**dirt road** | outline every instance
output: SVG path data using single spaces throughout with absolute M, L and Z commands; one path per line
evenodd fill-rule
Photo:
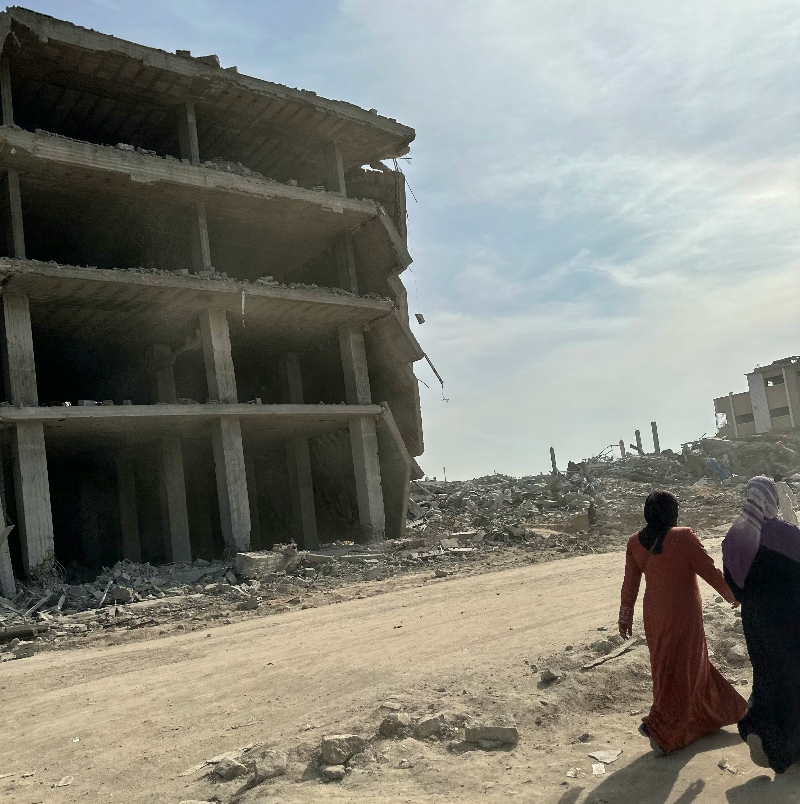
M 582 557 L 467 578 L 389 581 L 369 586 L 386 594 L 141 643 L 45 654 L 0 666 L 0 724 L 4 738 L 0 752 L 0 800 L 12 802 L 108 802 L 176 804 L 185 799 L 228 799 L 236 787 L 215 787 L 200 774 L 178 775 L 205 758 L 251 743 L 284 746 L 309 755 L 323 733 L 353 730 L 374 734 L 383 700 L 392 695 L 424 710 L 457 707 L 474 715 L 503 710 L 516 716 L 522 739 L 515 751 L 454 755 L 420 746 L 417 756 L 377 776 L 365 774 L 337 786 L 290 778 L 245 794 L 244 801 L 365 801 L 514 800 L 571 803 L 596 801 L 688 804 L 725 801 L 740 802 L 800 800 L 766 777 L 758 778 L 738 740 L 724 734 L 691 751 L 663 760 L 644 755 L 646 746 L 634 732 L 639 718 L 617 712 L 563 715 L 556 733 L 537 717 L 547 703 L 527 662 L 597 638 L 598 626 L 613 626 L 616 619 L 622 554 Z M 624 754 L 605 777 L 566 779 L 566 771 L 575 764 L 592 773 L 585 746 L 571 743 L 572 731 L 590 731 L 595 743 L 623 748 Z M 716 767 L 722 753 L 745 772 L 735 775 Z M 67 787 L 51 787 L 67 775 L 75 778 Z M 390 751 L 413 751 L 405 742 Z

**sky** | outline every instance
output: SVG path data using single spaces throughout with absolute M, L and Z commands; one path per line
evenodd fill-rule
M 426 317 L 414 332 L 445 381 L 444 393 L 424 361 L 418 364 L 426 449 L 418 462 L 429 476 L 465 479 L 497 471 L 518 476 L 549 470 L 549 447 L 555 447 L 560 465 L 591 456 L 640 429 L 649 448 L 650 421 L 657 420 L 663 449 L 715 431 L 713 397 L 746 390 L 745 372 L 800 351 L 800 11 L 797 1 L 595 0 L 251 0 L 169 2 L 106 0 L 27 1 L 27 7 L 153 47 L 219 54 L 223 66 L 237 65 L 240 72 L 371 108 L 414 128 L 418 134 L 404 168 L 416 201 L 409 195 L 409 241 L 414 263 L 403 275 L 411 310 Z

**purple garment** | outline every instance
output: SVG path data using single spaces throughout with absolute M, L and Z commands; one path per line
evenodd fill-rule
M 761 546 L 780 554 L 800 564 L 800 528 L 792 524 L 776 519 L 770 519 L 765 522 L 761 532 Z
M 728 532 L 722 544 L 723 563 L 734 581 L 739 587 L 743 587 L 751 566 L 761 545 L 762 531 L 764 524 L 777 516 L 779 501 L 777 489 L 773 481 L 766 476 L 757 476 L 750 480 L 747 487 L 746 498 L 742 511 Z

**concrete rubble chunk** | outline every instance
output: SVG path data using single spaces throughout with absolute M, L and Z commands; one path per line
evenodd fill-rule
M 339 734 L 326 736 L 322 738 L 322 759 L 326 765 L 342 765 L 352 756 L 363 751 L 366 746 L 366 741 L 357 735 L 353 734 Z
M 240 762 L 231 758 L 225 757 L 215 764 L 213 773 L 224 780 L 229 781 L 247 773 L 247 767 Z
M 236 554 L 236 570 L 239 575 L 250 580 L 283 570 L 286 565 L 286 560 L 280 553 L 272 551 L 261 551 L 257 552 L 241 552 Z M 233 583 L 237 582 L 235 577 Z
M 379 727 L 379 736 L 389 739 L 395 739 L 405 737 L 410 733 L 411 727 L 411 718 L 409 714 L 400 712 L 393 712 L 384 718 Z
M 477 723 L 466 726 L 465 731 L 465 741 L 467 742 L 480 744 L 480 741 L 484 741 L 497 742 L 506 745 L 516 745 L 519 738 L 518 731 L 515 726 L 508 724 L 497 724 L 489 722 Z
M 440 733 L 445 725 L 445 718 L 443 713 L 436 714 L 420 719 L 415 726 L 414 732 L 417 739 L 425 739 Z
M 545 684 L 549 684 L 554 682 L 560 679 L 561 675 L 548 667 L 541 672 L 540 677 L 541 682 Z
M 275 751 L 266 751 L 259 760 L 254 763 L 254 783 L 259 784 L 270 779 L 285 775 L 288 767 L 287 758 L 285 754 Z
M 326 781 L 338 781 L 344 779 L 346 775 L 346 767 L 342 764 L 335 764 L 331 765 L 322 765 L 320 768 L 320 774 Z

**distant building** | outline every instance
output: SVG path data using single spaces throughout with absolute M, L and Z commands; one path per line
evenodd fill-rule
M 715 411 L 718 426 L 728 436 L 737 437 L 773 431 L 785 431 L 795 429 L 800 421 L 800 357 L 794 356 L 778 360 L 765 367 L 757 367 L 747 374 L 748 392 L 732 393 L 714 400 Z

